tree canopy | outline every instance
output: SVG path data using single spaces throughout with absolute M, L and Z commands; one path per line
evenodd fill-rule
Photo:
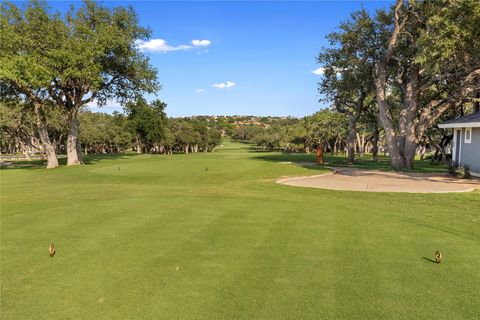
M 149 63 L 149 59 L 137 48 L 136 41 L 149 38 L 150 30 L 139 26 L 137 17 L 132 8 L 118 7 L 111 9 L 102 6 L 92 1 L 86 1 L 77 9 L 71 9 L 63 16 L 57 12 L 52 13 L 44 1 L 31 1 L 22 9 L 11 3 L 1 4 L 0 37 L 0 78 L 3 96 L 12 93 L 28 101 L 34 105 L 39 115 L 39 122 L 44 122 L 40 115 L 47 100 L 54 107 L 60 108 L 65 113 L 69 129 L 67 141 L 68 164 L 81 163 L 77 113 L 82 106 L 93 101 L 100 107 L 110 100 L 116 100 L 123 104 L 130 100 L 138 97 L 145 92 L 152 93 L 159 89 L 155 70 Z M 44 139 L 44 144 L 49 144 L 48 139 Z

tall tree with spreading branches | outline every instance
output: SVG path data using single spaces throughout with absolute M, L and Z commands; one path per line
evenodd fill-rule
M 23 10 L 11 3 L 1 4 L 0 53 L 0 82 L 3 96 L 14 91 L 16 96 L 21 96 L 32 104 L 37 116 L 38 129 L 48 157 L 47 167 L 57 167 L 55 151 L 49 140 L 43 112 L 47 100 L 63 110 L 69 128 L 67 140 L 67 165 L 73 165 L 82 163 L 77 115 L 81 107 L 93 101 L 100 107 L 111 99 L 123 103 L 138 97 L 143 93 L 152 93 L 160 88 L 156 78 L 156 70 L 149 64 L 149 60 L 138 48 L 137 41 L 147 39 L 150 34 L 149 30 L 139 26 L 137 17 L 133 9 L 120 7 L 112 9 L 103 7 L 92 1 L 86 1 L 77 9 L 72 8 L 63 18 L 59 13 L 51 13 L 45 2 L 32 1 Z
M 467 101 L 475 101 L 475 96 L 480 89 L 480 26 L 480 6 L 474 1 L 464 0 L 408 1 L 399 0 L 389 13 L 379 12 L 376 19 L 377 23 L 378 50 L 375 57 L 376 62 L 373 74 L 377 101 L 379 108 L 379 119 L 384 128 L 391 165 L 394 169 L 412 168 L 416 150 L 425 132 L 445 111 Z M 393 113 L 394 107 L 388 97 L 397 90 L 399 94 L 400 110 L 398 116 Z
M 0 95 L 3 100 L 23 101 L 25 106 L 30 106 L 34 112 L 37 130 L 45 153 L 47 157 L 47 168 L 54 168 L 58 166 L 55 148 L 48 133 L 47 112 L 46 108 L 50 108 L 48 89 L 53 79 L 51 68 L 51 63 L 55 58 L 55 53 L 62 45 L 61 34 L 65 29 L 65 25 L 58 14 L 48 14 L 45 3 L 31 2 L 22 10 L 13 4 L 7 2 L 0 4 Z
M 112 9 L 108 9 L 90 1 L 86 1 L 77 11 L 72 10 L 67 13 L 66 20 L 67 33 L 52 68 L 54 76 L 48 90 L 50 97 L 65 110 L 69 127 L 69 133 L 67 139 L 67 164 L 78 164 L 82 162 L 80 144 L 78 138 L 79 133 L 77 115 L 80 108 L 90 102 L 95 100 L 98 105 L 103 105 L 109 100 L 116 100 L 123 104 L 129 100 L 137 98 L 144 92 L 152 93 L 159 89 L 156 77 L 156 70 L 150 65 L 147 57 L 140 52 L 135 42 L 140 39 L 146 39 L 150 34 L 149 30 L 139 26 L 137 17 L 133 9 L 120 7 Z
M 327 102 L 332 102 L 337 111 L 346 114 L 348 118 L 348 127 L 349 131 L 347 141 L 348 161 L 352 164 L 355 160 L 355 140 L 357 132 L 356 124 L 366 107 L 366 100 L 373 95 L 373 88 L 372 75 L 373 65 L 372 54 L 375 44 L 374 21 L 364 9 L 351 14 L 351 19 L 340 24 L 339 31 L 331 33 L 327 37 L 331 46 L 320 53 L 316 60 L 323 66 L 323 78 L 319 84 L 319 91 Z

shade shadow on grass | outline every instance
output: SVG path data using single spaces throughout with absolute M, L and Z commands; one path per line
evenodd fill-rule
M 47 160 L 10 160 L 5 162 L 12 163 L 10 164 L 1 166 L 0 170 L 29 170 L 46 169 Z M 132 153 L 112 153 L 108 154 L 90 154 L 84 156 L 84 165 L 92 165 L 104 160 L 110 160 L 125 159 L 137 156 L 142 154 Z M 66 166 L 67 162 L 67 157 L 62 157 L 58 159 L 59 166 Z
M 348 163 L 348 159 L 342 155 L 324 154 L 324 166 L 313 166 L 311 167 L 321 169 L 325 167 L 343 167 L 356 168 L 366 170 L 394 171 L 390 165 L 388 157 L 380 156 L 378 160 L 374 162 L 371 155 L 366 155 L 362 158 L 358 158 L 354 164 Z M 308 163 L 315 164 L 316 157 L 314 153 L 310 154 L 302 153 L 275 153 L 271 153 L 258 156 L 253 159 L 256 159 L 273 162 L 292 162 L 300 165 Z M 415 168 L 403 170 L 401 171 L 408 172 L 431 173 L 438 172 L 442 173 L 447 172 L 447 168 L 442 165 L 433 165 L 427 160 L 415 160 L 414 164 Z
M 84 161 L 86 165 L 92 165 L 104 160 L 112 160 L 127 159 L 132 157 L 136 157 L 142 155 L 146 155 L 142 153 L 107 153 L 105 154 L 92 154 L 84 156 Z
M 11 164 L 9 164 L 0 166 L 0 170 L 31 170 L 42 169 L 46 168 L 46 165 L 47 161 L 45 160 L 11 160 L 7 161 L 4 161 Z M 59 166 L 66 165 L 66 158 L 58 158 Z
M 438 263 L 434 260 L 423 256 L 422 259 L 426 260 L 433 263 L 437 264 Z

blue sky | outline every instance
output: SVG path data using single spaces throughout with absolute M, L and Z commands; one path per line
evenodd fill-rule
M 335 30 L 339 23 L 349 17 L 349 13 L 364 6 L 369 11 L 389 6 L 389 2 L 382 1 L 256 2 L 219 2 L 184 2 L 180 1 L 170 2 L 140 1 L 119 2 L 109 1 L 103 3 L 108 6 L 132 5 L 138 14 L 141 25 L 151 27 L 153 42 L 144 44 L 152 63 L 158 70 L 158 77 L 163 89 L 156 96 L 168 104 L 167 111 L 168 116 L 211 115 L 248 115 L 303 116 L 314 113 L 326 105 L 318 102 L 317 83 L 321 76 L 311 72 L 321 66 L 316 64 L 315 58 L 323 46 L 327 46 L 325 35 Z M 106 112 L 122 109 L 112 103 L 100 110 Z M 65 3 L 52 2 L 51 7 L 63 10 L 67 7 Z M 207 40 L 199 42 L 192 44 L 192 40 Z

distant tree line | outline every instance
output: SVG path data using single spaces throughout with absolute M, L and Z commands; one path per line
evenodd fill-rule
M 86 152 L 95 153 L 102 153 L 134 151 L 138 153 L 156 153 L 163 154 L 200 152 L 212 152 L 222 141 L 222 132 L 218 128 L 210 126 L 206 122 L 191 118 L 167 118 L 164 112 L 165 104 L 157 100 L 149 104 L 145 100 L 141 99 L 135 103 L 131 102 L 126 105 L 126 114 L 119 113 L 109 114 L 85 111 L 79 114 L 79 119 L 81 131 L 80 140 Z
M 83 154 L 94 153 L 109 153 L 128 152 L 170 154 L 175 153 L 212 152 L 222 141 L 222 130 L 201 119 L 191 118 L 167 118 L 164 111 L 166 104 L 158 100 L 148 103 L 143 98 L 133 102 L 126 103 L 125 113 L 116 112 L 111 114 L 87 111 L 78 112 L 79 141 Z M 33 113 L 26 112 L 21 105 L 8 105 L 0 102 L 0 121 L 1 125 L 0 142 L 0 152 L 12 154 L 20 153 L 29 158 L 38 153 L 42 153 L 42 145 L 36 131 L 35 117 Z M 66 153 L 66 148 L 68 132 L 67 119 L 61 114 L 52 112 L 45 115 L 52 143 L 57 153 Z
M 278 119 L 270 122 L 269 126 L 265 127 L 251 124 L 237 127 L 232 135 L 234 139 L 253 143 L 264 150 L 272 151 L 301 152 L 310 153 L 320 146 L 325 152 L 338 153 L 347 153 L 348 147 L 349 126 L 348 119 L 344 114 L 330 108 L 327 108 L 312 115 L 301 118 L 296 118 Z M 358 154 L 372 153 L 376 161 L 379 150 L 385 151 L 385 145 L 378 127 L 372 126 L 370 120 L 362 118 L 358 122 L 353 142 L 352 151 Z

